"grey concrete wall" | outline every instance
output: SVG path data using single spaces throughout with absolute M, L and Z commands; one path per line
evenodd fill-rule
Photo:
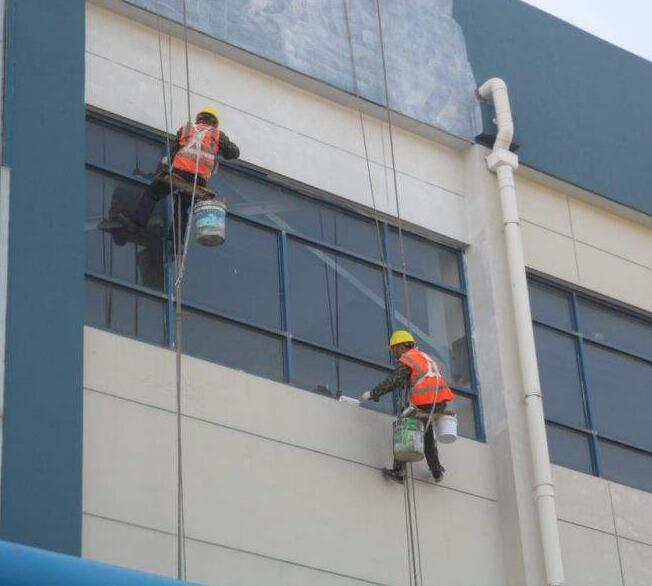
M 355 92 L 351 52 L 354 58 L 358 94 L 377 104 L 386 105 L 376 0 L 198 0 L 188 0 L 187 5 L 187 23 L 195 30 L 248 51 L 349 92 Z M 450 134 L 472 140 L 480 131 L 479 107 L 474 95 L 475 85 L 461 30 L 452 15 L 452 0 L 380 0 L 389 90 L 389 105 L 393 110 L 434 126 Z M 178 22 L 183 22 L 183 0 L 126 0 L 130 3 Z M 347 30 L 346 9 L 350 14 L 351 46 Z

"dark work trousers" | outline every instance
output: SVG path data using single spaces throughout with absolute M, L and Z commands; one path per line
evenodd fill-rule
M 439 457 L 434 431 L 434 415 L 433 420 L 424 437 L 424 453 L 427 464 L 434 478 L 440 476 L 442 466 Z M 426 421 L 432 408 L 432 405 L 419 406 L 419 419 Z M 394 460 L 394 470 L 402 472 L 405 470 L 405 462 Z M 435 408 L 435 413 L 442 413 L 446 408 L 447 403 L 440 403 Z
M 167 173 L 167 168 L 159 171 L 141 197 L 134 211 L 131 215 L 131 219 L 140 227 L 146 226 L 158 201 L 168 196 L 170 192 L 169 181 L 164 181 L 161 177 Z M 183 243 L 183 238 L 188 224 L 189 216 L 189 210 L 191 202 L 191 195 L 184 192 L 178 196 L 178 190 L 174 188 L 174 230 L 177 230 L 179 225 L 177 215 L 180 210 L 181 227 L 179 241 Z M 194 174 L 181 171 L 175 171 L 176 174 L 192 184 L 195 179 Z M 206 179 L 197 176 L 197 186 L 206 187 L 207 183 Z M 180 246 L 177 243 L 177 249 L 180 250 Z

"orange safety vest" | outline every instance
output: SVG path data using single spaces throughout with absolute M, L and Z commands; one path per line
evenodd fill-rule
M 412 348 L 406 352 L 399 358 L 399 362 L 409 367 L 411 372 L 409 382 L 411 391 L 410 396 L 410 403 L 416 406 L 437 404 L 454 400 L 454 393 L 449 387 L 436 362 L 426 353 L 416 348 Z
M 220 152 L 221 140 L 221 132 L 215 127 L 199 123 L 201 124 L 188 124 L 182 130 L 178 142 L 180 148 L 175 156 L 173 163 L 174 169 L 197 175 L 207 181 L 213 172 L 216 162 L 216 155 Z

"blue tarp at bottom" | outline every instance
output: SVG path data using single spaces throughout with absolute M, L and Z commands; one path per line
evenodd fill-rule
M 0 540 L 0 584 L 4 586 L 117 586 L 128 586 L 137 584 L 143 586 L 170 586 L 190 583 L 93 561 L 16 544 Z

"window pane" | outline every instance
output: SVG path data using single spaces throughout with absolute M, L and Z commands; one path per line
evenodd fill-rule
M 194 303 L 209 309 L 271 328 L 282 328 L 279 271 L 278 237 L 274 232 L 253 226 L 230 216 L 227 220 L 227 236 L 224 244 L 218 247 L 207 247 L 193 243 L 188 253 L 184 284 L 184 299 L 189 303 Z
M 85 324 L 93 327 L 106 328 L 106 288 L 101 284 L 96 281 L 90 279 L 86 279 L 85 290 Z
M 608 479 L 647 491 L 652 492 L 652 454 L 638 451 L 605 441 L 600 441 L 601 467 L 602 475 Z
M 552 463 L 570 468 L 590 474 L 592 473 L 592 468 L 588 436 L 571 430 L 550 424 L 546 424 L 548 444 L 550 453 L 550 458 Z
M 163 301 L 141 296 L 137 298 L 137 327 L 136 338 L 152 344 L 161 345 L 165 345 L 165 324 L 167 304 Z
M 535 320 L 569 330 L 574 330 L 571 317 L 571 298 L 569 293 L 542 284 L 533 280 L 529 280 L 528 285 L 533 320 Z
M 284 377 L 283 359 L 283 347 L 280 338 L 216 318 L 209 317 L 196 312 L 184 310 L 183 330 L 184 350 L 191 355 L 274 380 L 282 381 Z
M 584 427 L 586 423 L 580 378 L 578 356 L 575 338 L 551 330 L 543 326 L 534 325 L 534 330 L 537 354 L 543 397 L 545 414 L 547 418 L 563 423 Z
M 435 359 L 441 363 L 450 384 L 462 387 L 470 387 L 470 373 L 464 317 L 463 301 L 459 298 L 413 281 L 408 280 L 408 290 L 410 298 L 409 312 L 404 302 L 404 286 L 402 276 L 394 274 L 393 291 L 396 327 L 411 329 L 416 338 L 421 349 L 432 354 Z M 408 314 L 411 313 L 411 324 L 409 324 Z
M 151 140 L 145 138 L 118 128 L 114 128 L 92 122 L 88 125 L 94 127 L 86 133 L 90 140 L 87 149 L 88 162 L 107 167 L 113 171 L 132 177 L 140 178 L 154 172 L 163 153 L 164 147 L 160 142 Z
M 458 253 L 411 234 L 402 231 L 406 268 L 407 272 L 426 279 L 454 287 L 461 287 L 458 262 Z M 403 271 L 403 260 L 398 231 L 392 228 L 389 232 L 389 255 L 391 264 L 399 270 Z
M 143 187 L 127 181 L 121 181 L 89 170 L 87 183 L 88 189 L 85 231 L 86 237 L 86 271 L 114 277 L 130 283 L 139 284 L 161 291 L 163 287 L 163 237 L 152 235 L 139 239 L 139 243 L 118 238 L 97 229 L 97 224 L 104 218 L 109 218 L 111 207 L 123 209 L 132 209 L 143 192 Z M 160 222 L 160 205 L 158 214 Z
M 347 249 L 358 254 L 377 259 L 381 258 L 380 248 L 375 224 L 372 220 L 336 208 L 300 195 L 292 190 L 223 167 L 219 174 L 211 180 L 211 185 L 229 200 L 229 209 L 233 212 L 284 230 Z
M 149 343 L 162 345 L 165 341 L 165 323 L 166 305 L 163 300 L 153 298 L 131 291 L 111 286 L 92 279 L 86 278 L 86 295 L 85 324 L 90 326 L 108 329 L 124 335 L 137 338 Z
M 300 387 L 326 396 L 337 397 L 340 393 L 358 399 L 362 393 L 372 388 L 381 381 L 389 374 L 389 370 L 380 369 L 342 358 L 330 353 L 314 349 L 302 344 L 293 343 L 293 364 L 292 383 Z M 371 402 L 363 406 L 393 414 L 393 401 L 391 393 L 381 397 L 380 403 Z
M 591 399 L 592 415 L 595 427 L 599 433 L 652 450 L 652 365 L 599 347 L 587 342 L 585 346 L 585 364 Z
M 456 393 L 456 397 L 452 407 L 457 411 L 458 427 L 458 434 L 466 438 L 476 439 L 476 432 L 474 406 L 474 401 L 470 398 L 460 394 L 461 393 Z
M 336 347 L 343 351 L 357 354 L 378 361 L 388 361 L 387 340 L 387 325 L 383 279 L 381 270 L 340 256 L 327 253 L 320 249 L 290 241 L 289 252 L 289 277 L 290 283 L 289 302 L 292 314 L 291 327 L 295 335 L 325 345 Z
M 634 317 L 622 312 L 581 299 L 579 303 L 579 319 L 581 331 L 587 336 L 597 341 L 606 343 L 630 352 L 636 353 L 652 360 L 652 323 Z

